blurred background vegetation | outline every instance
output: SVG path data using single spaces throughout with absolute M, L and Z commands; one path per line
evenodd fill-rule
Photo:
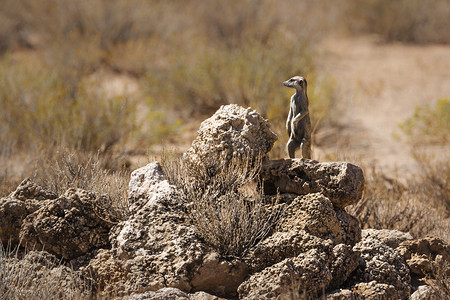
M 447 0 L 418 1 L 414 0 L 391 1 L 385 0 L 342 1 L 272 0 L 215 1 L 201 0 L 182 1 L 172 0 L 77 0 L 71 1 L 49 0 L 2 0 L 0 11 L 0 189 L 2 196 L 25 177 L 33 174 L 36 165 L 65 151 L 100 155 L 103 167 L 118 170 L 129 167 L 127 157 L 137 153 L 146 153 L 151 145 L 178 143 L 184 132 L 212 114 L 222 104 L 235 103 L 254 108 L 270 121 L 279 138 L 272 154 L 273 158 L 284 157 L 286 105 L 292 91 L 282 87 L 281 81 L 299 73 L 308 78 L 312 121 L 315 132 L 339 126 L 339 108 L 336 104 L 337 87 L 334 79 L 320 70 L 318 63 L 322 54 L 317 45 L 326 35 L 343 34 L 377 33 L 382 40 L 418 43 L 450 43 L 448 32 L 450 5 Z M 115 86 L 109 80 L 113 76 L 125 76 L 126 80 Z M 317 138 L 314 142 L 318 146 L 322 141 Z

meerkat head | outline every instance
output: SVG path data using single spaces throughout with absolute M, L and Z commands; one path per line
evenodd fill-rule
M 283 86 L 284 85 L 287 87 L 296 89 L 298 91 L 302 91 L 306 92 L 307 84 L 307 82 L 305 78 L 300 76 L 294 76 L 288 80 L 283 82 Z

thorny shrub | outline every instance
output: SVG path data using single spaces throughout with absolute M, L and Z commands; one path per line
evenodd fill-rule
M 442 161 L 432 157 L 415 153 L 414 156 L 422 171 L 413 178 L 409 178 L 405 185 L 394 178 L 387 176 L 381 171 L 373 167 L 370 173 L 366 168 L 366 183 L 363 197 L 358 203 L 347 208 L 348 212 L 356 216 L 360 221 L 362 228 L 389 229 L 394 229 L 410 233 L 417 238 L 432 234 L 438 236 L 446 241 L 450 241 L 450 188 L 448 184 L 450 180 L 450 162 Z
M 96 202 L 92 205 L 101 218 L 109 222 L 114 223 L 125 219 L 129 216 L 128 193 L 128 188 L 129 172 L 125 171 L 110 171 L 102 167 L 104 163 L 104 158 L 100 158 L 99 155 L 95 155 L 87 153 L 71 151 L 67 149 L 61 149 L 55 153 L 51 159 L 42 160 L 37 162 L 34 176 L 34 180 L 42 186 L 59 195 L 63 194 L 68 188 L 79 188 L 93 192 L 96 196 Z
M 208 244 L 222 255 L 242 258 L 252 246 L 269 234 L 282 214 L 281 210 L 269 206 L 274 203 L 266 203 L 265 197 L 258 185 L 258 177 L 261 166 L 261 158 L 252 161 L 245 156 L 235 156 L 228 160 L 223 159 L 215 161 L 211 160 L 204 161 L 202 166 L 197 166 L 197 169 L 190 169 L 193 165 L 187 165 L 181 156 L 165 153 L 162 160 L 163 170 L 170 183 L 175 185 L 181 190 L 181 197 L 188 202 L 187 214 L 195 227 L 198 235 Z
M 28 299 L 32 300 L 49 299 L 92 299 L 92 282 L 84 278 L 72 269 L 65 267 L 54 257 L 45 252 L 35 251 L 26 251 L 23 254 L 19 249 L 3 248 L 0 242 L 0 299 Z

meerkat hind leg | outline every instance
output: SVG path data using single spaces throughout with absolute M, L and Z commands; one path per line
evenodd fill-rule
M 290 158 L 295 158 L 295 151 L 300 147 L 300 143 L 297 140 L 290 138 L 287 144 L 288 152 Z
M 304 158 L 311 159 L 311 141 L 310 139 L 306 139 L 304 138 L 301 143 L 302 157 Z

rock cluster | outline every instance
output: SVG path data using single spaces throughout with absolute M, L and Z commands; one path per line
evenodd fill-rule
M 322 163 L 305 159 L 289 159 L 272 161 L 265 158 L 260 176 L 263 180 L 267 199 L 272 199 L 277 193 L 277 209 L 283 212 L 275 227 L 246 252 L 244 257 L 223 257 L 196 233 L 196 228 L 187 214 L 188 201 L 181 196 L 177 187 L 168 182 L 159 163 L 155 162 L 132 172 L 129 187 L 130 217 L 113 225 L 94 208 L 100 196 L 78 189 L 69 189 L 64 195 L 56 196 L 26 179 L 10 196 L 0 199 L 0 238 L 3 244 L 21 245 L 32 251 L 31 246 L 42 251 L 32 252 L 44 258 L 35 264 L 42 264 L 49 256 L 75 266 L 78 275 L 94 282 L 100 297 L 131 299 L 213 299 L 230 298 L 249 299 L 310 298 L 323 297 L 327 299 L 409 299 L 424 299 L 420 295 L 433 295 L 433 291 L 423 284 L 419 288 L 413 284 L 450 259 L 450 247 L 444 241 L 434 238 L 415 240 L 408 234 L 390 230 L 361 229 L 358 220 L 344 211 L 346 206 L 357 203 L 362 196 L 364 177 L 361 168 L 348 163 Z M 237 155 L 257 155 L 266 156 L 276 139 L 267 121 L 254 111 L 234 105 L 223 106 L 213 117 L 202 123 L 198 137 L 184 156 L 187 165 L 205 167 L 203 162 L 229 158 Z M 56 269 L 66 267 L 49 265 L 44 268 Z

